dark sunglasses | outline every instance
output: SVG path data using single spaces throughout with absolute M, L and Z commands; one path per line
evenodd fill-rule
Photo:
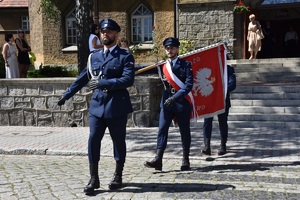
M 127 42 L 127 40 L 121 40 L 121 42 Z

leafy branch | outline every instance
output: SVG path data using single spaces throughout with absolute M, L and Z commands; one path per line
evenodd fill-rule
M 57 8 L 56 6 L 55 6 L 58 1 L 59 0 L 41 0 L 39 10 L 38 8 L 38 12 L 39 14 L 43 14 L 45 15 L 47 20 L 53 21 L 55 22 L 59 22 L 61 13 Z

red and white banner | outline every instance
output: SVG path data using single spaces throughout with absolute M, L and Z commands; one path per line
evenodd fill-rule
M 194 110 L 190 118 L 206 118 L 214 116 L 225 112 L 225 100 L 227 89 L 227 73 L 226 52 L 226 48 L 224 44 L 220 44 L 220 45 L 204 50 L 194 54 L 188 55 L 181 58 L 191 62 L 193 71 L 194 81 L 193 88 L 189 95 L 186 96 L 186 97 L 192 105 Z M 176 77 L 166 77 L 171 85 L 177 90 L 183 83 L 177 81 Z

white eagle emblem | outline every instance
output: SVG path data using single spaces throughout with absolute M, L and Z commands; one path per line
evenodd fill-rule
M 215 77 L 211 77 L 210 79 L 211 73 L 211 69 L 207 68 L 203 68 L 198 71 L 197 70 L 196 76 L 194 82 L 193 90 L 194 94 L 194 96 L 197 96 L 199 92 L 202 96 L 208 96 L 212 93 L 214 89 L 212 85 L 213 82 L 215 82 Z

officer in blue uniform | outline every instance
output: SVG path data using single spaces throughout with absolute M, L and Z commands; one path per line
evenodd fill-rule
M 160 106 L 159 129 L 157 139 L 157 150 L 155 158 L 149 162 L 147 161 L 143 164 L 147 167 L 154 168 L 157 170 L 162 170 L 162 161 L 163 155 L 167 145 L 168 133 L 169 128 L 172 121 L 175 116 L 180 130 L 183 152 L 183 156 L 181 170 L 189 170 L 190 168 L 189 156 L 191 140 L 190 125 L 190 120 L 191 106 L 189 102 L 185 97 L 192 89 L 193 85 L 193 75 L 192 70 L 191 63 L 185 60 L 178 58 L 178 55 L 180 43 L 177 38 L 169 37 L 162 42 L 169 60 L 173 74 L 183 83 L 183 87 L 177 91 L 163 78 L 163 82 L 165 87 L 165 91 L 163 93 Z
M 227 87 L 227 93 L 225 101 L 225 112 L 221 114 L 218 115 L 219 128 L 221 137 L 221 141 L 220 148 L 218 152 L 218 155 L 223 155 L 227 153 L 226 146 L 228 135 L 228 125 L 227 121 L 229 112 L 229 108 L 231 107 L 230 98 L 230 92 L 232 92 L 236 87 L 236 79 L 235 72 L 234 68 L 229 65 L 227 65 L 228 82 Z M 211 155 L 211 151 L 210 144 L 211 139 L 212 127 L 213 117 L 209 118 L 204 118 L 203 130 L 204 144 L 205 146 L 201 153 L 208 155 Z
M 104 46 L 103 50 L 92 53 L 88 62 L 87 66 L 80 74 L 77 79 L 64 94 L 62 98 L 59 100 L 58 105 L 62 105 L 90 81 L 89 88 L 94 91 L 90 102 L 89 115 L 89 120 L 90 132 L 88 144 L 88 157 L 90 165 L 90 173 L 91 177 L 88 185 L 84 188 L 84 192 L 88 195 L 93 194 L 95 188 L 99 188 L 100 183 L 98 173 L 98 165 L 100 158 L 100 153 L 101 141 L 105 132 L 108 127 L 113 143 L 114 158 L 116 162 L 116 169 L 113 179 L 109 185 L 109 189 L 116 189 L 122 187 L 122 173 L 126 155 L 126 142 L 125 144 L 126 131 L 127 115 L 133 111 L 129 94 L 126 88 L 132 86 L 134 82 L 134 57 L 125 50 L 119 48 L 117 44 L 118 39 L 118 35 L 121 30 L 119 25 L 111 19 L 105 19 L 101 20 L 99 27 L 100 29 L 101 41 Z

